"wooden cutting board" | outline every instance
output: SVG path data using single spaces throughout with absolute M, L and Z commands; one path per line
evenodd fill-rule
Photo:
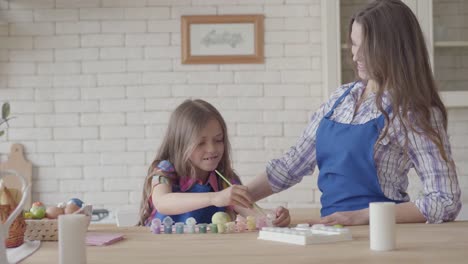
M 13 144 L 10 152 L 8 156 L 8 160 L 6 162 L 0 163 L 0 170 L 14 170 L 24 177 L 27 183 L 32 184 L 32 163 L 26 160 L 24 156 L 24 147 L 20 144 Z M 10 188 L 17 189 L 21 192 L 21 183 L 16 177 L 10 176 L 12 177 L 8 176 L 4 178 L 4 183 L 6 187 Z M 31 192 L 27 200 L 26 200 L 24 208 L 28 210 L 31 206 Z

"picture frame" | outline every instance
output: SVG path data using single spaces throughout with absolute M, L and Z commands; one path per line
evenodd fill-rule
M 181 17 L 181 32 L 182 64 L 225 64 L 264 63 L 264 15 L 191 15 Z

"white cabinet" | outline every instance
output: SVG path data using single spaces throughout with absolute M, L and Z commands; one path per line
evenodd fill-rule
M 403 0 L 417 16 L 425 36 L 436 80 L 443 99 L 447 107 L 468 107 L 468 1 L 464 0 Z M 370 0 L 321 0 L 322 8 L 322 21 L 324 65 L 323 79 L 324 83 L 324 94 L 326 98 L 338 86 L 353 80 L 354 74 L 349 63 L 350 56 L 349 51 L 345 43 L 348 30 L 348 23 L 352 14 L 367 4 Z
M 431 17 L 433 24 L 433 36 L 432 40 L 434 44 L 434 73 L 444 99 L 449 105 L 458 106 L 468 106 L 468 1 L 464 0 L 434 0 L 428 2 L 432 5 L 433 13 Z

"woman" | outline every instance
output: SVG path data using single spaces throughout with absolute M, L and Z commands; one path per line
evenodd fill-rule
M 318 186 L 321 191 L 322 219 L 313 223 L 352 225 L 369 224 L 368 203 L 386 201 L 396 202 L 396 221 L 400 223 L 417 222 L 439 223 L 454 220 L 461 208 L 459 185 L 447 135 L 447 112 L 439 96 L 431 69 L 424 38 L 416 17 L 406 5 L 398 0 L 377 0 L 367 5 L 364 9 L 353 16 L 349 24 L 349 36 L 354 67 L 358 77 L 356 82 L 344 85 L 335 91 L 330 100 L 314 113 L 306 129 L 296 144 L 283 157 L 270 161 L 265 172 L 257 176 L 248 186 L 253 198 L 257 200 L 290 187 L 300 181 L 304 175 L 310 175 L 317 164 L 319 171 Z M 407 194 L 408 172 L 411 168 L 415 169 L 423 184 L 424 195 L 412 202 Z

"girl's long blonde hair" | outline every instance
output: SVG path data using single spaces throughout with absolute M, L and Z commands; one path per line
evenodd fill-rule
M 156 166 L 163 160 L 167 160 L 172 163 L 175 169 L 176 179 L 180 177 L 194 177 L 195 168 L 190 162 L 189 157 L 197 144 L 202 130 L 210 120 L 217 120 L 222 128 L 224 144 L 224 153 L 216 169 L 229 179 L 241 183 L 239 178 L 232 168 L 230 156 L 231 149 L 226 123 L 217 109 L 207 102 L 199 99 L 197 100 L 187 100 L 178 106 L 171 115 L 166 133 L 162 143 L 154 160 L 150 166 L 144 184 L 140 209 L 140 219 L 138 225 L 145 225 L 145 222 L 150 215 L 152 210 L 149 200 L 152 190 L 152 179 Z M 220 184 L 220 189 L 227 188 L 226 184 Z
M 444 161 L 449 159 L 444 148 L 444 143 L 438 131 L 431 126 L 432 106 L 439 110 L 443 119 L 443 128 L 447 130 L 447 111 L 439 95 L 430 65 L 429 56 L 422 31 L 416 17 L 408 6 L 399 0 L 377 0 L 370 3 L 362 10 L 356 13 L 350 20 L 348 40 L 351 44 L 351 30 L 354 22 L 359 23 L 362 27 L 363 40 L 359 52 L 364 58 L 369 78 L 377 83 L 376 105 L 385 117 L 386 123 L 390 125 L 389 115 L 382 107 L 382 98 L 385 91 L 391 96 L 393 113 L 392 122 L 395 118 L 399 120 L 405 135 L 404 148 L 408 149 L 408 129 L 417 133 L 425 135 L 436 144 Z M 379 140 L 386 136 L 388 130 L 387 124 Z M 413 113 L 411 120 L 407 113 Z M 357 72 L 355 63 L 353 69 Z

